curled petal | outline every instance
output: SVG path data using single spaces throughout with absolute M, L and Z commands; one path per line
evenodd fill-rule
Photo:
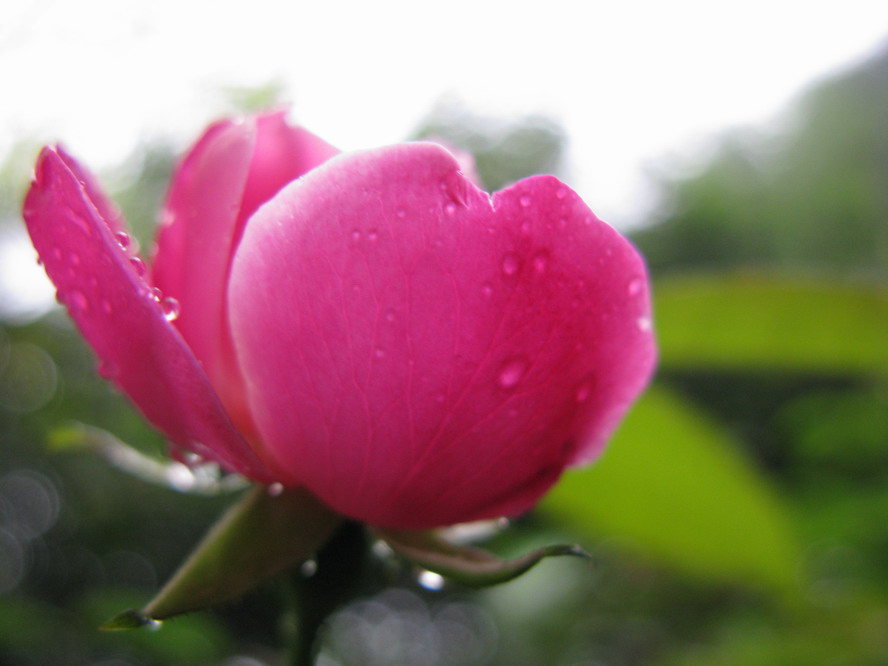
M 654 361 L 647 279 L 642 259 L 625 239 L 594 216 L 576 194 L 553 177 L 533 177 L 490 197 L 462 177 L 452 156 L 438 146 L 418 142 L 335 158 L 280 192 L 251 219 L 235 257 L 229 297 L 233 335 L 248 385 L 251 406 L 269 453 L 282 468 L 343 514 L 385 527 L 413 529 L 519 513 L 531 507 L 567 466 L 594 458 L 628 405 L 648 380 Z
M 114 231 L 122 229 L 122 219 L 111 222 L 103 217 L 112 210 L 90 175 L 57 148 L 44 148 L 38 160 L 33 183 L 25 201 L 24 215 L 33 243 L 70 314 L 99 357 L 101 371 L 119 385 L 151 421 L 176 444 L 255 479 L 269 479 L 269 473 L 231 423 L 195 357 L 164 314 L 163 307 L 129 255 L 115 237 Z
M 176 169 L 165 209 L 156 255 L 153 262 L 153 279 L 164 292 L 173 296 L 181 303 L 182 311 L 176 325 L 202 363 L 228 410 L 243 432 L 253 432 L 252 422 L 244 398 L 243 384 L 232 347 L 228 327 L 225 295 L 231 260 L 246 221 L 255 210 L 282 187 L 336 152 L 333 148 L 305 130 L 287 125 L 282 111 L 238 121 L 221 121 L 210 127 Z

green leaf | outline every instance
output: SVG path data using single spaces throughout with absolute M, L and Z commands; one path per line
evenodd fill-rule
M 128 629 L 151 624 L 158 620 L 220 604 L 235 599 L 276 574 L 307 559 L 325 543 L 342 519 L 303 489 L 288 490 L 278 494 L 271 494 L 268 488 L 256 486 L 245 494 L 216 524 L 169 582 L 145 608 L 139 611 L 125 611 L 105 623 L 105 629 Z
M 690 573 L 709 578 L 748 582 L 794 592 L 798 585 L 799 550 L 789 526 L 788 512 L 766 481 L 739 452 L 728 436 L 687 402 L 661 388 L 651 388 L 635 406 L 600 461 L 591 466 L 568 472 L 539 507 L 562 523 L 593 540 L 608 536 L 620 537 L 644 553 L 664 561 Z
M 434 531 L 401 531 L 377 529 L 376 533 L 390 545 L 394 551 L 421 567 L 445 577 L 471 587 L 485 587 L 506 582 L 526 572 L 546 557 L 569 555 L 588 558 L 587 554 L 577 545 L 553 545 L 537 549 L 513 560 L 504 560 L 483 549 L 450 543 Z
M 661 280 L 655 286 L 655 317 L 662 367 L 666 369 L 688 368 L 783 369 L 840 373 L 888 374 L 888 288 L 845 284 L 820 280 L 734 273 L 723 275 L 701 275 Z

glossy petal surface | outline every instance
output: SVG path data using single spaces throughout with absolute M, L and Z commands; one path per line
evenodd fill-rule
M 24 214 L 33 243 L 71 316 L 100 358 L 100 370 L 126 392 L 144 414 L 176 444 L 256 479 L 268 479 L 268 473 L 233 426 L 199 364 L 173 325 L 165 317 L 160 303 L 152 297 L 151 288 L 132 263 L 132 257 L 117 243 L 114 233 L 122 228 L 122 219 L 106 220 L 103 215 L 115 214 L 90 174 L 57 149 L 45 148 L 41 154 L 35 170 L 35 180 L 26 198 Z
M 176 169 L 166 207 L 153 266 L 153 278 L 164 293 L 176 297 L 183 310 L 176 324 L 202 364 L 232 417 L 244 433 L 253 433 L 252 421 L 244 400 L 243 384 L 229 336 L 225 297 L 232 256 L 249 216 L 282 187 L 337 152 L 333 148 L 305 130 L 287 125 L 283 111 L 246 119 L 242 122 L 222 121 L 210 127 Z
M 575 193 L 552 177 L 533 177 L 490 197 L 463 178 L 454 159 L 439 146 L 417 143 L 335 158 L 283 190 L 251 219 L 235 257 L 229 296 L 233 334 L 248 386 L 252 410 L 269 452 L 280 466 L 343 514 L 389 528 L 418 528 L 519 513 L 531 507 L 567 466 L 592 459 L 649 376 L 654 359 L 646 275 L 642 261 L 627 241 L 593 215 Z

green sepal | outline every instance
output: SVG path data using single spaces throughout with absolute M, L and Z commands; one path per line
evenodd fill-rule
M 302 488 L 273 493 L 263 486 L 255 486 L 222 516 L 171 579 L 142 610 L 126 611 L 109 620 L 103 629 L 129 629 L 148 625 L 173 616 L 214 606 L 236 599 L 272 576 L 309 558 L 324 544 L 342 519 Z
M 536 549 L 518 558 L 506 560 L 480 548 L 454 544 L 444 539 L 437 531 L 406 531 L 375 529 L 376 534 L 396 552 L 422 568 L 469 587 L 486 587 L 507 582 L 525 573 L 546 557 L 570 555 L 590 559 L 589 555 L 578 545 L 552 545 Z
M 104 631 L 111 631 L 128 630 L 140 628 L 148 626 L 155 627 L 159 626 L 160 622 L 146 616 L 142 612 L 132 609 L 121 612 L 100 625 L 100 629 Z

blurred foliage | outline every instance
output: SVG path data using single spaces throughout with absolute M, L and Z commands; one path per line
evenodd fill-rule
M 635 406 L 598 465 L 572 471 L 535 512 L 493 537 L 490 547 L 507 557 L 553 542 L 578 540 L 594 555 L 593 567 L 567 560 L 547 561 L 509 585 L 477 593 L 424 576 L 381 556 L 384 585 L 334 614 L 327 624 L 322 660 L 329 664 L 591 664 L 684 666 L 718 664 L 888 664 L 888 199 L 888 52 L 811 89 L 778 127 L 729 134 L 711 160 L 692 173 L 663 174 L 664 204 L 657 223 L 634 235 L 652 268 L 661 368 L 655 387 Z M 43 444 L 52 428 L 77 419 L 105 429 L 152 456 L 163 457 L 165 443 L 94 370 L 95 361 L 62 311 L 56 308 L 37 321 L 0 321 L 0 664 L 283 664 L 279 638 L 291 628 L 281 610 L 288 586 L 273 583 L 224 608 L 168 622 L 159 632 L 105 634 L 94 629 L 114 613 L 148 600 L 232 498 L 183 495 L 127 477 L 96 457 L 71 451 L 50 453 Z M 563 173 L 566 138 L 556 123 L 540 116 L 506 121 L 480 117 L 457 105 L 443 104 L 424 121 L 415 136 L 443 139 L 474 154 L 484 185 L 493 190 L 534 172 Z M 103 179 L 128 217 L 146 254 L 174 158 L 173 148 L 160 142 L 145 147 Z M 6 226 L 14 221 L 35 150 L 23 143 L 0 167 L 0 216 Z M 252 108 L 280 98 L 272 84 L 258 91 L 228 91 L 229 103 Z

